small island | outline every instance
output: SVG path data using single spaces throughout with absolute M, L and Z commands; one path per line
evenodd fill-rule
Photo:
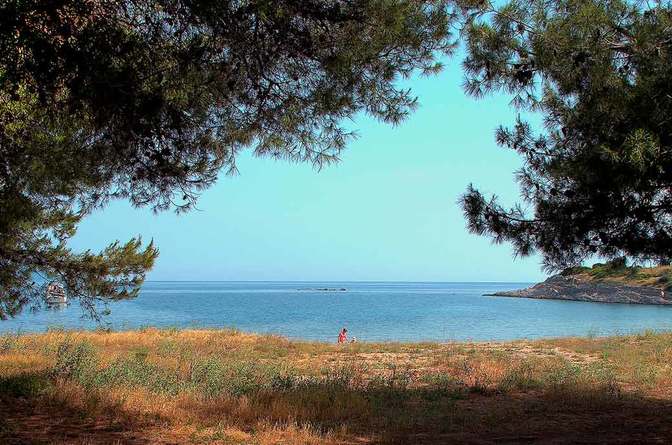
M 329 292 L 345 292 L 348 290 L 345 288 L 299 288 L 296 290 L 301 291 L 310 291 Z
M 647 267 L 635 266 L 628 266 L 624 258 L 619 258 L 606 263 L 598 263 L 590 267 L 575 267 L 566 269 L 559 274 L 550 277 L 545 281 L 525 289 L 497 292 L 489 296 L 582 301 L 608 303 L 672 305 L 672 266 Z

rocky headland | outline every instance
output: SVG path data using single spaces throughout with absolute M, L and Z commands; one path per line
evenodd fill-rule
M 668 305 L 672 304 L 672 293 L 661 287 L 650 285 L 638 285 L 614 281 L 605 281 L 588 278 L 580 275 L 573 275 L 565 276 L 561 274 L 553 276 L 542 282 L 525 289 L 496 292 L 492 296 L 544 299 L 584 301 L 590 302 L 613 303 Z

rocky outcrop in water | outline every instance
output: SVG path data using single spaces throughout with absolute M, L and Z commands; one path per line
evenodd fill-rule
M 516 297 L 542 299 L 567 300 L 609 303 L 644 304 L 667 305 L 672 304 L 672 294 L 656 287 L 648 286 L 636 286 L 592 280 L 586 280 L 570 276 L 555 275 L 545 281 L 528 288 L 519 290 L 498 292 L 489 295 L 507 297 Z
M 348 290 L 345 288 L 299 288 L 296 290 L 301 291 L 312 291 L 331 292 L 345 292 Z

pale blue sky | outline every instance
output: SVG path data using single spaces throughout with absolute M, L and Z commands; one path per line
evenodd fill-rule
M 496 192 L 508 205 L 518 199 L 518 187 L 511 174 L 521 165 L 517 155 L 494 144 L 494 129 L 500 124 L 511 124 L 516 117 L 505 96 L 476 100 L 465 96 L 461 88 L 462 76 L 458 58 L 452 60 L 442 74 L 429 78 L 415 78 L 408 82 L 420 99 L 420 108 L 397 128 L 362 117 L 351 124 L 360 133 L 343 154 L 341 163 L 316 173 L 310 166 L 242 156 L 239 162 L 240 176 L 222 176 L 216 185 L 202 194 L 197 211 L 178 216 L 169 211 L 155 216 L 149 209 L 133 209 L 127 202 L 117 202 L 85 219 L 72 243 L 74 249 L 101 248 L 115 239 L 125 240 L 140 233 L 146 241 L 153 238 L 162 252 L 148 280 L 255 280 L 492 281 L 535 281 L 543 277 L 538 257 L 514 260 L 510 245 L 492 245 L 489 239 L 468 234 L 457 199 L 471 181 L 485 192 Z

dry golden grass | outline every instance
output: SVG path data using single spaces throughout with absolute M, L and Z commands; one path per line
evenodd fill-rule
M 149 330 L 122 332 L 50 332 L 43 334 L 0 337 L 0 443 L 171 443 L 258 444 L 445 443 L 494 443 L 507 442 L 570 443 L 577 440 L 603 442 L 665 441 L 672 436 L 672 364 L 672 334 L 663 333 L 607 338 L 579 338 L 501 343 L 456 343 L 446 344 L 360 343 L 341 346 L 312 342 L 297 342 L 274 336 L 263 336 L 228 330 Z

